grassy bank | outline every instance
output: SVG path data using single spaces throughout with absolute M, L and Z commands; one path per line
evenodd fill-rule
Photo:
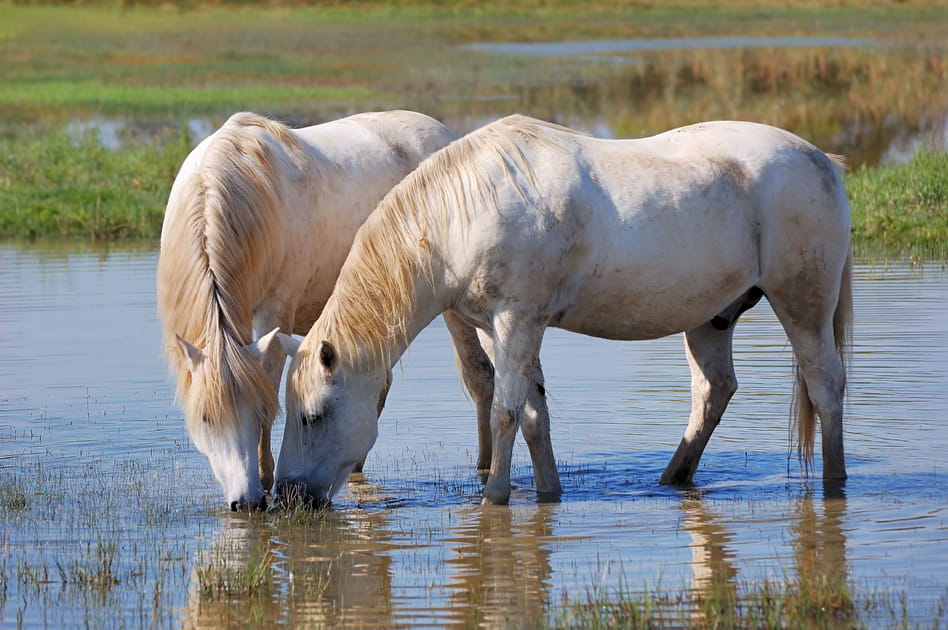
M 846 181 L 853 217 L 853 235 L 855 246 L 875 251 L 900 252 L 910 256 L 948 258 L 948 153 L 918 153 L 908 164 L 889 167 L 862 168 L 853 173 Z
M 165 203 L 177 170 L 190 149 L 191 139 L 186 132 L 119 150 L 105 149 L 94 132 L 86 133 L 75 138 L 64 132 L 26 139 L 0 139 L 0 238 L 61 238 L 108 239 L 129 238 L 156 239 L 160 232 Z
M 761 0 L 582 3 L 536 0 L 523 3 L 414 0 L 267 4 L 103 0 L 82 5 L 0 5 L 0 238 L 156 238 L 167 192 L 192 139 L 180 131 L 183 121 L 198 121 L 210 130 L 236 110 L 254 110 L 294 124 L 310 124 L 356 111 L 400 107 L 427 112 L 462 133 L 502 115 L 520 112 L 587 130 L 627 137 L 647 135 L 691 122 L 721 118 L 753 120 L 792 130 L 827 151 L 846 155 L 854 169 L 850 181 L 858 243 L 944 256 L 943 157 L 930 156 L 903 169 L 860 169 L 934 132 L 948 114 L 947 9 L 939 2 L 873 2 L 831 7 L 812 1 Z M 711 43 L 609 53 L 499 53 L 466 46 L 494 42 L 534 43 L 591 40 L 677 40 L 711 38 Z M 102 148 L 94 136 L 74 131 L 90 123 L 123 128 L 118 147 Z M 790 46 L 770 39 L 800 38 L 804 43 Z M 741 45 L 720 45 L 720 38 L 736 38 Z
M 92 131 L 76 138 L 64 132 L 34 138 L 26 142 L 0 139 L 0 238 L 158 239 L 166 199 L 175 174 L 193 141 L 187 131 L 181 131 L 118 151 L 104 148 Z M 948 256 L 948 153 L 919 153 L 905 165 L 857 168 L 846 179 L 852 209 L 854 244 L 859 248 L 925 258 Z

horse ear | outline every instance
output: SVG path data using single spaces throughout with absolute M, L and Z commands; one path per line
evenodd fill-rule
M 283 347 L 288 356 L 292 358 L 296 356 L 301 343 L 300 341 L 290 335 L 287 335 L 281 332 L 277 331 L 276 336 Z
M 204 354 L 200 349 L 184 340 L 180 335 L 176 334 L 176 339 L 178 346 L 188 365 L 189 371 L 194 372 L 198 369 L 204 358 Z
M 335 349 L 330 342 L 324 340 L 320 344 L 318 354 L 320 363 L 329 371 L 331 371 L 335 368 L 337 361 L 337 354 Z
M 274 340 L 280 332 L 279 326 L 245 347 L 250 353 L 259 358 L 263 358 L 269 350 Z

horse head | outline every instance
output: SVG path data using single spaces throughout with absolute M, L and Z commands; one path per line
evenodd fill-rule
M 235 511 L 246 511 L 266 508 L 266 492 L 272 485 L 272 454 L 260 452 L 262 431 L 269 433 L 270 404 L 266 396 L 237 395 L 232 383 L 226 382 L 242 366 L 257 363 L 268 351 L 278 332 L 276 329 L 252 343 L 222 352 L 207 352 L 176 335 L 177 346 L 188 372 L 189 384 L 184 393 L 183 400 L 189 433 L 194 444 L 209 460 L 215 477 L 223 489 L 226 503 Z M 229 351 L 237 356 L 228 356 Z
M 302 497 L 306 502 L 319 506 L 328 504 L 357 464 L 364 460 L 378 436 L 378 421 L 391 380 L 389 370 L 359 370 L 347 365 L 343 357 L 329 341 L 320 341 L 314 351 L 308 348 L 306 343 L 281 334 L 279 338 L 292 359 L 286 387 L 286 424 L 276 472 L 277 493 L 283 498 Z

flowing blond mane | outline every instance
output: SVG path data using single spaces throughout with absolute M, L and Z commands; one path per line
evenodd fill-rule
M 580 132 L 520 115 L 512 115 L 499 120 L 461 138 L 428 158 L 386 195 L 358 233 L 328 303 L 299 349 L 297 373 L 307 373 L 316 359 L 316 347 L 322 340 L 330 340 L 347 364 L 356 369 L 392 364 L 392 352 L 407 343 L 408 328 L 414 308 L 416 281 L 432 283 L 431 270 L 442 246 L 450 247 L 447 231 L 455 228 L 462 239 L 466 238 L 466 227 L 473 213 L 498 211 L 494 185 L 489 174 L 501 165 L 514 183 L 522 181 L 535 188 L 535 173 L 521 151 L 521 143 L 536 142 L 566 150 L 565 139 L 570 136 L 583 136 Z M 298 394 L 306 396 L 308 379 L 293 380 Z
M 183 405 L 188 424 L 237 422 L 237 402 L 244 399 L 264 427 L 274 418 L 278 405 L 275 392 L 259 360 L 249 354 L 244 347 L 252 341 L 252 297 L 258 290 L 251 279 L 269 277 L 268 262 L 279 257 L 282 245 L 278 224 L 277 157 L 267 140 L 268 134 L 299 167 L 305 159 L 300 144 L 287 126 L 253 114 L 243 113 L 233 115 L 213 137 L 196 172 L 184 182 L 177 200 L 176 216 L 164 227 L 157 277 L 158 308 L 163 327 L 164 343 L 177 379 L 177 396 Z M 202 350 L 205 357 L 197 378 L 192 378 L 187 361 L 176 342 L 176 334 Z

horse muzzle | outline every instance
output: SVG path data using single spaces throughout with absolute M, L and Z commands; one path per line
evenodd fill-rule
M 230 503 L 230 508 L 232 512 L 247 512 L 264 511 L 268 508 L 268 503 L 265 495 L 258 500 L 254 501 L 250 501 L 243 497 Z

